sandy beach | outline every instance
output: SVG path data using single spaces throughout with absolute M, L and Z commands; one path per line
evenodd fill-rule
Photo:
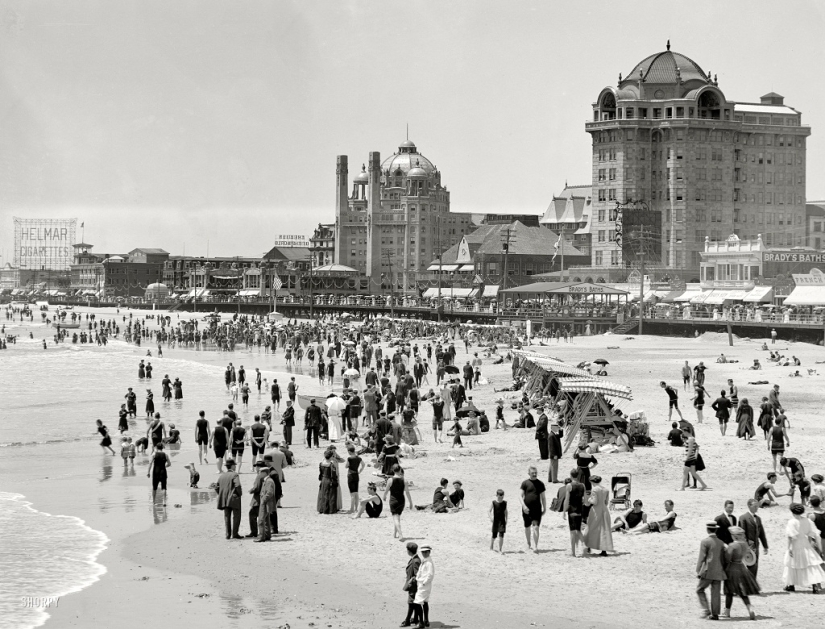
M 626 412 L 645 410 L 656 446 L 628 453 L 598 455 L 597 473 L 607 480 L 620 470 L 633 473 L 633 497 L 642 499 L 651 521 L 663 515 L 663 501 L 673 499 L 679 528 L 667 534 L 613 537 L 616 553 L 608 557 L 571 558 L 566 521 L 549 512 L 542 523 L 540 554 L 527 553 L 518 508 L 518 489 L 529 465 L 538 465 L 540 479 L 547 479 L 547 462 L 540 462 L 532 430 L 493 430 L 478 437 L 464 437 L 464 450 L 432 442 L 429 407 L 422 412 L 420 456 L 404 462 L 415 504 L 428 504 L 440 477 L 464 482 L 466 510 L 453 514 L 407 511 L 402 520 L 407 538 L 432 543 L 436 574 L 430 613 L 432 627 L 512 626 L 627 627 L 667 621 L 671 626 L 690 627 L 701 624 L 694 591 L 696 554 L 706 521 L 721 513 L 725 499 L 734 499 L 738 516 L 772 464 L 761 435 L 748 443 L 736 438 L 734 424 L 723 439 L 713 416 L 698 425 L 687 393 L 682 392 L 680 370 L 683 360 L 707 364 L 706 387 L 714 398 L 729 377 L 755 408 L 774 382 L 779 384 L 791 424 L 789 454 L 802 460 L 810 474 L 823 471 L 819 466 L 825 440 L 817 424 L 824 375 L 790 379 L 791 368 L 767 366 L 761 373 L 744 369 L 757 357 L 766 362 L 761 340 L 738 340 L 729 348 L 726 335 L 706 335 L 697 339 L 589 337 L 536 349 L 572 363 L 601 357 L 610 361 L 608 380 L 632 387 L 635 400 L 619 406 Z M 187 490 L 184 463 L 197 459 L 192 432 L 197 410 L 205 407 L 213 421 L 229 400 L 222 383 L 222 367 L 227 361 L 284 373 L 283 358 L 238 351 L 232 354 L 164 349 L 166 365 L 188 384 L 182 408 L 168 410 L 182 429 L 184 446 L 173 456 L 168 509 L 152 508 L 144 466 L 134 476 L 120 475 L 120 460 L 101 455 L 94 439 L 79 444 L 40 446 L 59 473 L 25 469 L 34 447 L 11 448 L 0 467 L 10 491 L 18 491 L 42 511 L 77 516 L 111 540 L 96 560 L 107 569 L 96 584 L 61 599 L 46 627 L 129 626 L 156 622 L 214 627 L 396 627 L 407 610 L 402 586 L 406 555 L 403 545 L 393 539 L 390 519 L 352 521 L 347 515 L 322 516 L 315 512 L 319 452 L 293 444 L 299 466 L 288 470 L 280 522 L 281 534 L 274 543 L 228 542 L 223 537 L 222 519 L 207 488 L 216 475 L 213 465 L 201 467 L 201 490 Z M 783 594 L 781 577 L 788 498 L 779 507 L 761 511 L 772 552 L 761 557 L 759 580 L 766 595 L 753 601 L 762 626 L 816 626 L 825 604 L 808 593 Z M 683 451 L 667 445 L 667 397 L 657 384 L 662 379 L 678 387 L 684 416 L 694 423 L 705 461 L 708 491 L 679 491 Z M 511 513 L 503 556 L 490 552 L 487 510 L 497 488 L 505 490 Z M 472 391 L 475 404 L 492 416 L 494 389 L 510 384 L 510 365 L 483 365 L 489 384 Z M 802 359 L 802 373 L 824 355 L 821 347 L 780 342 L 775 346 Z M 107 424 L 117 426 L 111 414 L 127 384 L 115 373 L 101 396 L 110 398 Z M 129 377 L 147 349 L 125 346 L 116 348 Z M 305 391 L 318 391 L 317 380 L 298 374 Z M 259 412 L 268 401 L 253 395 L 249 413 Z M 246 491 L 254 481 L 247 462 L 241 480 Z M 718 365 L 713 361 L 722 352 L 740 363 Z M 559 466 L 564 473 L 573 464 L 569 452 Z M 744 607 L 737 600 L 732 614 L 744 618 Z M 2 364 L 11 368 L 15 358 L 9 349 Z M 245 494 L 242 534 L 248 532 Z M 457 345 L 459 365 L 465 357 L 463 344 Z M 755 379 L 769 380 L 770 385 L 748 385 Z M 516 413 L 506 408 L 505 416 L 511 424 Z

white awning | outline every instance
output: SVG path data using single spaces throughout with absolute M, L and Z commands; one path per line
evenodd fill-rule
M 424 298 L 432 298 L 437 297 L 438 293 L 438 289 L 437 287 L 435 288 L 430 288 L 426 289 L 422 296 Z
M 260 293 L 260 289 L 241 289 L 238 294 L 241 296 L 258 296 Z
M 732 301 L 743 301 L 750 291 L 743 289 L 739 289 L 735 290 L 732 290 L 727 293 L 726 299 Z
M 484 291 L 482 297 L 486 298 L 490 298 L 497 297 L 499 289 L 499 285 L 484 285 Z
M 825 286 L 797 286 L 783 302 L 784 305 L 813 306 L 825 306 Z
M 704 291 L 700 293 L 691 297 L 689 303 L 696 304 L 704 303 L 706 299 L 710 296 L 713 291 Z
M 442 264 L 439 268 L 439 264 L 432 264 L 427 270 L 431 272 L 437 272 L 440 270 L 444 272 L 453 272 L 457 270 L 459 266 L 458 264 Z
M 472 264 L 467 264 L 460 266 L 461 267 L 457 270 L 460 272 L 473 272 L 474 270 L 474 265 Z
M 772 299 L 772 294 L 773 288 L 769 286 L 759 286 L 754 288 L 745 296 L 744 301 L 747 302 L 770 302 Z
M 677 302 L 679 303 L 684 302 L 688 302 L 692 301 L 693 297 L 696 297 L 702 293 L 695 290 L 686 290 L 680 295 L 676 296 L 673 300 L 673 302 Z
M 703 303 L 709 305 L 722 305 L 726 301 L 729 291 L 721 290 L 714 290 L 704 299 Z
M 211 293 L 209 290 L 202 288 L 196 288 L 198 289 L 193 289 L 186 295 L 189 297 L 194 297 L 197 290 L 197 297 L 202 297 L 207 296 Z

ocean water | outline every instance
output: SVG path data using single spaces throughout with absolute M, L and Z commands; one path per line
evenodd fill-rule
M 0 561 L 0 627 L 23 629 L 40 626 L 48 619 L 48 610 L 59 606 L 60 598 L 90 585 L 105 572 L 105 567 L 95 561 L 109 540 L 104 533 L 89 528 L 81 519 L 71 516 L 53 515 L 37 510 L 19 494 L 0 492 L 0 531 L 2 531 Z
M 197 460 L 193 427 L 201 409 L 213 426 L 231 400 L 222 377 L 227 362 L 245 366 L 250 378 L 258 366 L 269 381 L 276 377 L 284 386 L 293 374 L 304 392 L 322 393 L 317 381 L 299 368 L 285 369 L 282 352 L 276 356 L 240 349 L 231 353 L 164 348 L 164 358 L 146 356 L 147 348 L 156 353 L 154 344 L 137 347 L 115 339 L 105 348 L 90 344 L 52 343 L 53 330 L 40 322 L 31 324 L 1 320 L 7 334 L 20 334 L 18 342 L 0 353 L 0 480 L 0 578 L 0 627 L 35 627 L 47 621 L 49 609 L 28 606 L 28 598 L 62 597 L 91 585 L 105 570 L 107 539 L 116 540 L 175 518 L 186 517 L 212 507 L 213 492 L 189 490 L 185 464 Z M 134 471 L 124 470 L 119 453 L 118 411 L 129 386 L 138 394 L 138 418 L 129 420 L 129 435 L 135 438 L 145 435 L 148 425 L 144 410 L 146 389 L 153 390 L 155 407 L 167 425 L 174 423 L 181 432 L 183 446 L 166 450 L 170 454 L 168 510 L 152 503 L 151 486 L 146 476 L 148 457 L 137 455 Z M 235 403 L 236 410 L 247 426 L 269 401 L 268 394 L 252 391 L 248 410 Z M 161 396 L 163 374 L 183 381 L 184 400 L 163 402 Z M 109 429 L 117 456 L 104 455 L 94 421 L 99 417 Z M 140 359 L 151 361 L 155 370 L 151 380 L 137 378 Z M 215 473 L 214 465 L 200 467 L 202 489 L 207 488 Z

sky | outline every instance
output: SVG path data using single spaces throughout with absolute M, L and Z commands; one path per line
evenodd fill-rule
M 336 155 L 348 154 L 351 178 L 373 150 L 389 156 L 408 135 L 441 171 L 455 212 L 541 213 L 564 185 L 591 182 L 590 139 L 583 127 L 598 93 L 649 55 L 664 50 L 667 43 L 715 74 L 727 99 L 755 102 L 768 91 L 779 91 L 813 129 L 808 145 L 807 199 L 825 199 L 825 82 L 822 73 L 825 2 L 708 1 L 548 2 L 453 1 L 377 2 L 286 0 L 24 0 L 0 0 L 0 251 L 3 263 L 12 259 L 14 218 L 76 218 L 85 224 L 84 237 L 99 252 L 124 252 L 136 247 L 161 247 L 174 254 L 260 256 L 282 234 L 310 234 L 319 222 L 334 222 Z

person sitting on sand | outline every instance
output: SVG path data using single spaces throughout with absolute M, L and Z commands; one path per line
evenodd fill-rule
M 769 349 L 766 343 L 763 343 L 761 349 L 763 351 L 769 351 Z
M 366 511 L 368 518 L 377 518 L 381 515 L 383 508 L 383 502 L 381 498 L 377 493 L 375 483 L 371 482 L 367 486 L 368 496 L 364 499 L 360 500 L 358 510 L 356 514 L 352 516 L 352 519 L 359 519 Z
M 767 474 L 767 481 L 762 482 L 757 488 L 754 494 L 754 498 L 759 502 L 760 507 L 764 508 L 777 505 L 777 498 L 780 496 L 788 496 L 792 494 L 792 489 L 787 493 L 782 494 L 778 493 L 775 484 L 778 477 L 774 471 Z
M 667 500 L 663 503 L 667 514 L 660 520 L 652 522 L 644 526 L 639 526 L 628 531 L 629 534 L 641 534 L 657 532 L 667 532 L 674 528 L 677 515 L 674 509 L 674 504 L 672 500 Z
M 680 447 L 684 446 L 683 438 L 682 437 L 683 433 L 679 426 L 678 422 L 673 422 L 671 431 L 668 434 L 667 438 L 671 446 Z
M 797 366 L 801 366 L 801 362 L 796 356 L 792 356 L 792 360 L 794 365 Z
M 748 369 L 753 370 L 761 370 L 762 368 L 761 364 L 759 360 L 760 359 L 754 359 L 754 364 Z
M 728 360 L 725 356 L 723 352 L 718 359 L 717 357 L 716 363 L 724 364 L 728 362 Z
M 642 501 L 637 499 L 633 503 L 632 508 L 627 510 L 616 518 L 612 527 L 612 531 L 620 531 L 624 533 L 630 532 L 639 527 L 647 528 L 647 514 L 642 509 L 643 505 Z
M 789 377 L 802 377 L 802 375 L 799 370 L 797 370 L 794 372 L 789 374 Z
M 459 510 L 464 508 L 464 492 L 461 481 L 457 480 L 453 482 L 453 487 L 454 491 L 449 495 L 449 499 L 450 503 L 454 509 Z

